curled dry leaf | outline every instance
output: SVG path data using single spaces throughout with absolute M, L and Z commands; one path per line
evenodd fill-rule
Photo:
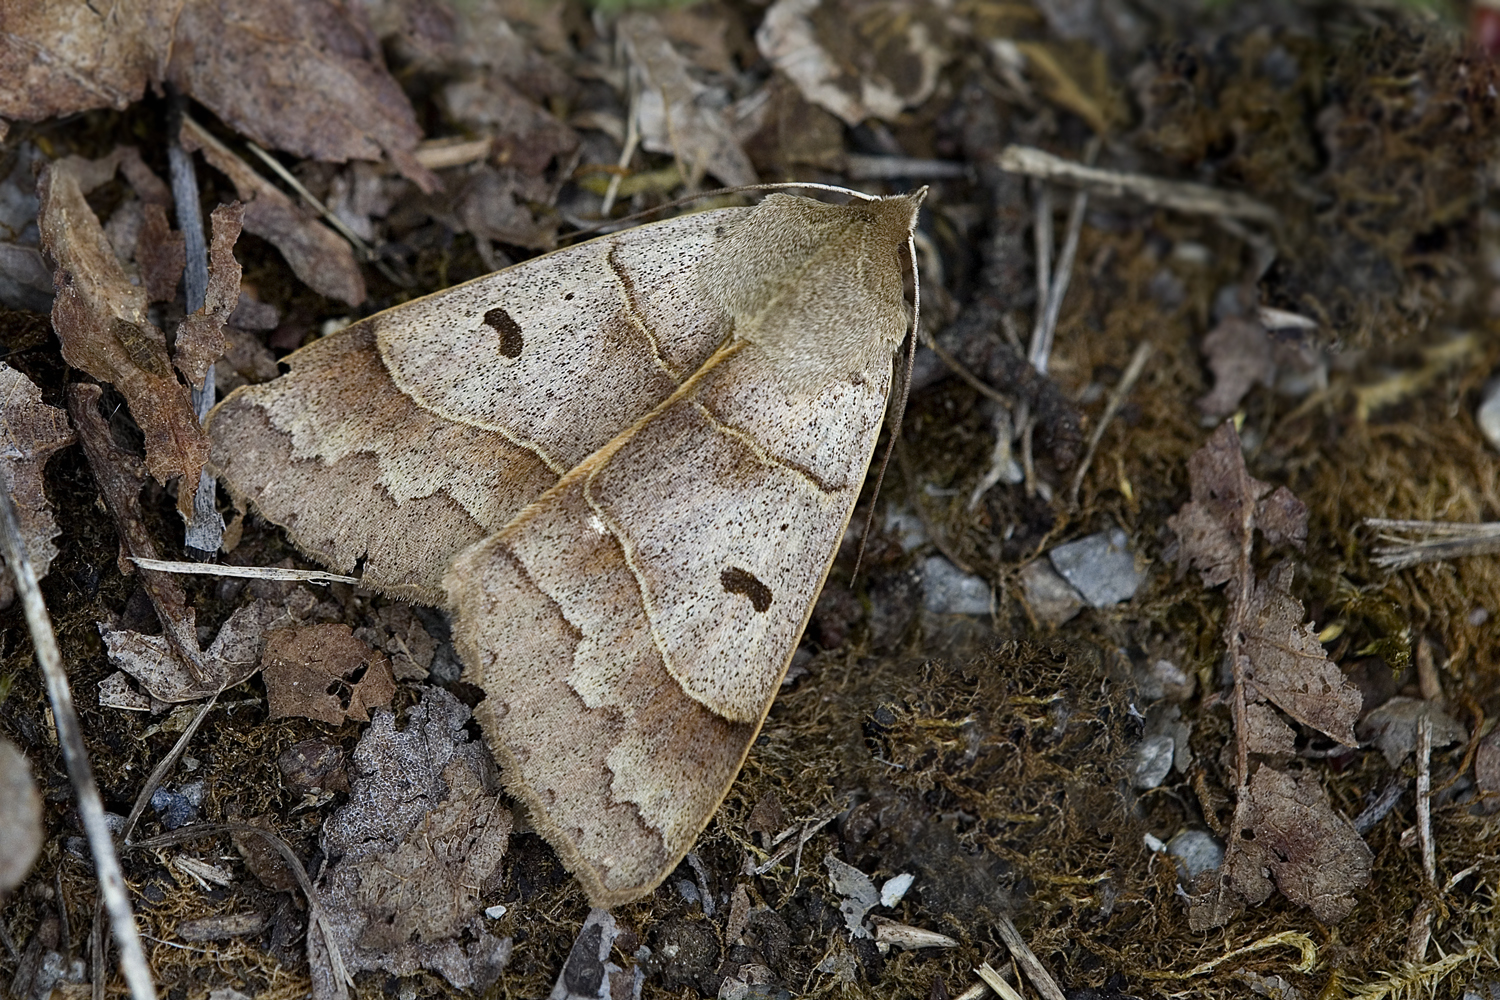
M 24 881 L 41 849 L 43 839 L 42 818 L 42 801 L 32 777 L 29 763 L 25 755 L 10 741 L 0 737 L 0 844 L 6 845 L 4 851 L 0 851 L 0 900 L 4 900 L 9 892 Z
M 63 410 L 43 404 L 40 390 L 23 375 L 7 365 L 0 363 L 0 488 L 8 489 L 12 498 L 28 555 L 38 578 L 44 577 L 58 552 L 53 540 L 60 532 L 45 494 L 42 473 L 48 456 L 75 440 Z M 7 570 L 0 570 L 0 607 L 9 607 L 15 596 L 11 575 Z
M 284 606 L 260 599 L 233 612 L 200 660 L 207 676 L 197 679 L 174 652 L 169 640 L 162 636 L 150 636 L 100 623 L 100 632 L 112 663 L 138 681 L 155 700 L 166 703 L 177 703 L 201 699 L 243 682 L 258 669 L 267 631 L 291 624 L 293 619 Z
M 484 927 L 483 900 L 496 890 L 513 819 L 499 799 L 492 760 L 482 745 L 467 738 L 469 710 L 444 690 L 427 688 L 420 703 L 406 711 L 404 728 L 397 730 L 393 713 L 379 710 L 353 752 L 353 785 L 349 800 L 325 824 L 324 849 L 335 858 L 319 889 L 346 966 L 352 971 L 379 969 L 404 977 L 424 968 L 443 974 L 455 987 L 483 989 L 495 980 L 509 955 L 510 941 L 496 938 Z M 315 967 L 314 996 L 331 996 L 331 988 Z
M 1200 874 L 1194 882 L 1194 896 L 1188 912 L 1191 928 L 1202 931 L 1225 923 L 1241 903 L 1255 905 L 1265 901 L 1276 886 L 1290 900 L 1309 909 L 1318 920 L 1332 924 L 1347 915 L 1354 905 L 1354 893 L 1369 884 L 1373 854 L 1347 819 L 1333 809 L 1315 775 L 1305 775 L 1299 780 L 1269 767 L 1261 767 L 1249 781 L 1247 826 L 1237 814 L 1238 833 L 1231 838 L 1223 868 Z
M 755 38 L 761 54 L 794 81 L 808 101 L 832 112 L 852 127 L 871 117 L 894 121 L 905 108 L 919 105 L 934 93 L 940 71 L 950 57 L 943 44 L 947 33 L 941 6 L 902 0 L 779 0 L 768 10 Z
M 216 207 L 211 215 L 212 237 L 209 249 L 209 278 L 204 307 L 185 317 L 178 329 L 173 362 L 193 386 L 201 384 L 209 369 L 228 349 L 225 325 L 238 304 L 241 268 L 232 251 L 241 231 L 245 210 L 240 202 Z
M 229 149 L 196 123 L 187 118 L 183 124 L 181 135 L 183 145 L 190 151 L 201 151 L 207 161 L 231 180 L 244 207 L 243 226 L 246 231 L 266 239 L 275 246 L 300 280 L 319 293 L 355 306 L 364 301 L 366 290 L 363 278 L 349 244 L 275 186 L 260 176 Z
M 755 170 L 731 128 L 726 115 L 730 95 L 701 84 L 688 73 L 690 63 L 674 47 L 664 34 L 660 23 L 651 14 L 635 13 L 623 16 L 615 27 L 630 59 L 631 69 L 640 89 L 636 115 L 643 146 L 650 151 L 671 153 L 678 159 L 684 178 L 691 185 L 696 185 L 707 172 L 729 187 L 757 183 Z
M 39 177 L 39 225 L 43 250 L 53 258 L 56 295 L 51 316 L 65 361 L 99 380 L 113 384 L 122 393 L 145 438 L 147 468 L 160 483 L 182 476 L 177 507 L 188 515 L 208 448 L 193 408 L 189 388 L 177 379 L 168 356 L 165 335 L 147 319 L 147 290 L 130 283 L 84 195 L 111 178 L 127 154 L 119 150 L 96 162 L 70 156 L 47 165 Z
M 101 107 L 123 110 L 142 96 L 147 86 L 167 83 L 211 109 L 224 123 L 263 144 L 302 156 L 334 161 L 388 158 L 402 173 L 429 191 L 437 181 L 412 155 L 422 135 L 409 102 L 384 65 L 379 45 L 360 6 L 325 0 L 259 0 L 249 3 L 224 3 L 217 0 L 151 0 L 125 5 L 81 5 L 64 0 L 44 0 L 7 9 L 0 53 L 0 116 L 33 121 Z
M 335 725 L 347 719 L 366 721 L 372 708 L 389 705 L 396 690 L 389 659 L 352 634 L 350 627 L 342 624 L 312 624 L 274 631 L 267 636 L 261 660 L 272 719 L 295 716 L 309 718 Z

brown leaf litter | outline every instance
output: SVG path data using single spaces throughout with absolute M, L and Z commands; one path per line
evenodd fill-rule
M 0 457 L 0 475 L 12 498 L 27 552 L 38 579 L 45 577 L 58 551 L 54 541 L 60 531 L 43 486 L 43 468 L 51 454 L 75 441 L 63 410 L 43 404 L 40 391 L 25 375 L 0 362 Z M 0 581 L 0 607 L 8 606 L 14 601 L 15 591 L 11 576 L 8 571 Z
M 261 658 L 271 719 L 297 715 L 335 725 L 345 720 L 368 721 L 370 709 L 389 706 L 396 689 L 389 660 L 353 635 L 347 624 L 315 624 L 274 630 L 266 634 Z
M 1269 701 L 1295 720 L 1351 747 L 1358 744 L 1352 727 L 1361 707 L 1360 693 L 1326 656 L 1315 630 L 1304 622 L 1304 608 L 1290 592 L 1294 570 L 1289 560 L 1278 563 L 1266 578 L 1257 578 L 1252 559 L 1255 532 L 1259 530 L 1269 545 L 1302 548 L 1307 538 L 1307 509 L 1286 487 L 1275 488 L 1248 475 L 1234 424 L 1226 422 L 1188 462 L 1192 497 L 1166 524 L 1177 534 L 1179 574 L 1195 566 L 1206 588 L 1228 584 L 1229 613 L 1223 632 L 1234 674 L 1229 698 L 1236 732 L 1236 803 L 1223 866 L 1195 879 L 1189 919 L 1197 930 L 1221 925 L 1231 918 L 1239 905 L 1263 903 L 1273 889 L 1264 872 L 1269 871 L 1282 893 L 1329 923 L 1343 918 L 1354 905 L 1354 891 L 1368 884 L 1373 854 L 1344 817 L 1331 807 L 1315 774 L 1294 779 L 1276 770 L 1271 761 L 1288 757 L 1294 749 L 1292 729 L 1259 701 Z M 1251 753 L 1267 759 L 1252 770 Z
M 147 86 L 169 85 L 204 104 L 232 128 L 262 144 L 302 156 L 341 162 L 385 156 L 405 175 L 425 189 L 435 188 L 435 178 L 413 156 L 421 134 L 407 98 L 386 70 L 379 45 L 360 8 L 346 8 L 326 0 L 235 4 L 190 0 L 186 3 L 154 2 L 98 9 L 61 2 L 33 3 L 13 12 L 0 43 L 0 75 L 17 83 L 0 91 L 0 117 L 33 121 L 107 106 L 121 110 L 141 98 Z

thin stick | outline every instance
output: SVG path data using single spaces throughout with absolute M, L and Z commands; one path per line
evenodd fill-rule
M 1056 269 L 1050 280 L 1049 293 L 1039 314 L 1028 358 L 1039 373 L 1046 374 L 1054 340 L 1057 321 L 1062 303 L 1069 285 L 1088 200 L 1087 191 L 1077 191 L 1071 204 L 1067 231 Z
M 136 824 L 151 800 L 155 792 L 185 751 L 190 741 L 217 702 L 220 692 L 216 692 L 202 706 L 191 722 L 184 730 L 171 750 L 155 768 L 138 794 L 122 831 L 121 840 L 128 845 Z
M 1398 570 L 1428 562 L 1449 560 L 1468 556 L 1500 553 L 1500 522 L 1461 523 L 1375 518 L 1364 518 L 1365 525 L 1378 529 L 1377 541 L 1389 543 L 1374 548 L 1371 561 L 1382 568 Z M 1411 538 L 1411 534 L 1420 534 L 1420 538 Z
M 132 562 L 143 569 L 182 575 L 202 575 L 222 577 L 304 582 L 322 584 L 337 583 L 362 584 L 361 578 L 330 573 L 325 571 L 288 569 L 279 567 L 252 567 L 164 560 L 141 557 L 130 557 Z
M 1430 716 L 1423 714 L 1417 722 L 1417 770 L 1416 785 L 1417 831 L 1422 857 L 1424 875 L 1429 886 L 1435 888 L 1435 854 L 1431 826 L 1431 781 L 1430 764 L 1432 741 Z M 1423 963 L 1431 936 L 1431 923 L 1434 909 L 1432 899 L 1423 899 L 1416 908 L 1409 927 L 1405 957 L 1411 963 Z
M 1014 406 L 1015 401 L 976 376 L 928 334 L 924 336 L 923 342 L 952 372 L 960 377 L 963 381 L 982 395 L 1008 408 Z
M 1033 343 L 1039 338 L 1043 316 L 1051 295 L 1051 278 L 1053 239 L 1053 216 L 1050 187 L 1042 181 L 1038 186 L 1037 202 L 1035 207 L 1034 238 L 1036 261 L 1037 307 L 1033 335 Z
M 1066 1000 L 1063 992 L 1026 943 L 1009 917 L 1002 914 L 998 919 L 997 926 L 1002 940 L 1010 951 L 1016 962 L 1045 1000 Z
M 198 186 L 192 158 L 181 145 L 180 134 L 186 99 L 178 92 L 172 96 L 172 123 L 168 153 L 172 191 L 178 227 L 185 239 L 185 310 L 190 315 L 204 308 L 208 281 L 208 251 L 203 229 Z M 217 552 L 222 540 L 224 522 L 216 507 L 216 484 L 213 476 L 205 469 L 200 469 L 200 477 L 193 500 L 193 512 L 185 531 L 185 544 L 188 548 L 207 553 Z M 192 399 L 195 413 L 201 425 L 214 403 L 216 395 L 216 365 L 209 364 L 201 385 L 192 388 Z
M 1224 191 L 1202 184 L 1164 180 L 1146 175 L 1121 172 L 1083 165 L 1031 147 L 1012 145 L 1002 150 L 995 162 L 1003 170 L 1083 188 L 1103 197 L 1132 198 L 1149 204 L 1193 214 L 1249 219 L 1275 226 L 1279 221 L 1279 215 L 1271 206 L 1240 193 Z
M 1137 347 L 1125 372 L 1109 398 L 1105 411 L 1091 434 L 1084 457 L 1076 470 L 1069 488 L 1068 501 L 1070 507 L 1076 508 L 1082 481 L 1106 430 L 1119 411 L 1142 374 L 1153 350 L 1150 341 L 1142 341 Z
M 133 1000 L 155 1000 L 156 993 L 144 954 L 102 802 L 82 738 L 80 726 L 57 642 L 19 526 L 8 486 L 0 491 L 0 545 L 19 592 L 38 663 L 45 679 L 60 746 L 77 797 L 80 817 L 93 855 L 101 891 L 119 946 L 121 969 Z M 92 973 L 101 978 L 105 971 L 97 966 Z
M 988 963 L 984 963 L 974 970 L 988 988 L 992 990 L 1003 1000 L 1022 1000 L 1021 994 L 1008 982 Z

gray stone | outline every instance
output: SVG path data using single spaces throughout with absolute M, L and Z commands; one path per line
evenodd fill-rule
M 1117 528 L 1106 532 L 1101 532 L 1052 548 L 1049 553 L 1050 560 L 1062 577 L 1075 588 L 1092 607 L 1099 608 L 1130 599 L 1144 580 L 1144 573 L 1137 568 L 1135 558 L 1128 546 L 1128 537 L 1123 530 Z

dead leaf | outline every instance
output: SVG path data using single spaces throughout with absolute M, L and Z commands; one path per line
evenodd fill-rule
M 1398 768 L 1416 747 L 1418 724 L 1425 716 L 1431 724 L 1431 747 L 1436 749 L 1466 742 L 1469 734 L 1463 726 L 1434 703 L 1426 700 L 1398 696 L 1390 699 L 1370 712 L 1358 723 L 1359 738 L 1378 747 L 1392 768 Z
M 856 938 L 868 938 L 872 935 L 863 921 L 869 910 L 880 904 L 880 894 L 873 882 L 866 874 L 829 853 L 824 857 L 824 866 L 828 871 L 832 888 L 842 899 L 840 910 L 850 934 Z
M 204 306 L 183 319 L 178 327 L 173 362 L 193 386 L 201 385 L 208 370 L 228 348 L 225 325 L 238 304 L 241 268 L 233 253 L 233 247 L 241 232 L 245 209 L 240 202 L 217 206 L 211 214 L 212 233 L 208 263 L 209 277 Z
M 759 837 L 762 849 L 768 849 L 777 835 L 788 826 L 787 820 L 778 796 L 773 792 L 767 792 L 753 807 L 746 821 L 746 832 Z
M 1190 924 L 1198 931 L 1226 923 L 1242 905 L 1262 903 L 1272 890 L 1265 873 L 1272 872 L 1282 893 L 1326 921 L 1340 919 L 1353 904 L 1352 891 L 1367 885 L 1372 854 L 1353 828 L 1329 806 L 1315 776 L 1297 782 L 1264 763 L 1252 773 L 1251 753 L 1284 759 L 1294 751 L 1294 733 L 1262 702 L 1269 701 L 1292 717 L 1346 745 L 1357 746 L 1352 725 L 1363 703 L 1359 691 L 1327 657 L 1299 602 L 1289 591 L 1295 573 L 1290 561 L 1281 561 L 1264 580 L 1257 580 L 1252 561 L 1255 529 L 1271 544 L 1303 546 L 1307 528 L 1307 508 L 1284 487 L 1275 490 L 1248 475 L 1235 426 L 1227 421 L 1189 460 L 1191 499 L 1167 523 L 1178 536 L 1176 557 L 1181 571 L 1196 565 L 1205 587 L 1224 586 L 1229 607 L 1222 632 L 1234 678 L 1225 699 L 1233 711 L 1236 741 L 1227 763 L 1235 784 L 1236 803 L 1224 862 L 1216 873 L 1200 876 L 1189 910 Z
M 1273 346 L 1264 328 L 1257 322 L 1237 317 L 1227 317 L 1203 337 L 1202 350 L 1214 375 L 1214 385 L 1212 391 L 1198 400 L 1197 406 L 1207 416 L 1221 418 L 1228 416 L 1238 408 L 1243 397 L 1255 383 L 1273 386 L 1276 372 Z
M 1301 603 L 1288 592 L 1295 572 L 1288 561 L 1279 562 L 1266 580 L 1257 583 L 1244 619 L 1243 650 L 1251 664 L 1250 677 L 1257 692 L 1298 721 L 1319 730 L 1349 747 L 1358 743 L 1352 726 L 1363 704 L 1359 691 L 1328 658 L 1313 627 L 1303 621 L 1305 612 Z
M 370 708 L 389 705 L 396 688 L 388 659 L 354 636 L 349 626 L 341 624 L 315 624 L 272 631 L 267 637 L 261 659 L 267 691 L 271 718 L 304 717 L 336 725 L 347 719 L 366 722 Z
M 494 134 L 489 161 L 501 167 L 513 167 L 527 175 L 540 175 L 555 158 L 568 156 L 578 147 L 579 139 L 576 132 L 529 98 L 521 94 L 502 78 L 493 76 L 480 79 L 460 80 L 443 89 L 444 105 L 453 119 L 483 134 Z
M 1191 500 L 1166 522 L 1179 540 L 1179 577 L 1192 565 L 1198 569 L 1205 587 L 1211 588 L 1226 583 L 1247 567 L 1250 540 L 1244 532 L 1259 527 L 1273 544 L 1291 544 L 1299 548 L 1306 542 L 1307 508 L 1284 486 L 1272 491 L 1270 485 L 1249 476 L 1233 424 L 1225 423 L 1188 459 Z
M 1203 873 L 1194 880 L 1194 898 L 1189 907 L 1190 926 L 1197 932 L 1221 925 L 1241 904 L 1256 905 L 1268 899 L 1274 885 L 1290 900 L 1308 908 L 1323 923 L 1335 923 L 1347 915 L 1354 905 L 1354 892 L 1369 885 L 1373 854 L 1348 821 L 1331 806 L 1320 783 L 1312 774 L 1297 780 L 1269 767 L 1261 767 L 1249 783 L 1249 826 L 1241 825 L 1240 835 L 1232 837 L 1223 868 Z
M 147 469 L 164 486 L 173 477 L 181 477 L 177 508 L 186 516 L 190 512 L 201 469 L 207 457 L 207 443 L 194 412 L 188 387 L 178 380 L 169 361 L 164 334 L 147 319 L 147 291 L 128 280 L 84 194 L 111 178 L 126 154 L 119 150 L 96 162 L 68 157 L 45 166 L 38 181 L 42 248 L 55 261 L 54 279 L 57 291 L 51 316 L 66 362 L 101 381 L 111 383 L 121 392 L 145 438 Z
M 939 6 L 901 0 L 777 0 L 767 11 L 755 38 L 761 54 L 794 82 L 808 101 L 826 109 L 853 127 L 871 116 L 893 122 L 906 108 L 923 104 L 935 91 L 940 71 L 948 60 L 946 27 Z
M 481 238 L 533 249 L 550 249 L 556 246 L 557 219 L 545 215 L 539 219 L 529 206 L 546 200 L 550 195 L 549 185 L 539 177 L 528 175 L 514 169 L 481 165 L 456 184 L 447 206 L 435 207 L 435 213 L 439 218 L 452 217 L 454 228 Z
M 58 550 L 53 540 L 60 532 L 44 490 L 43 469 L 50 455 L 74 441 L 74 435 L 63 410 L 43 404 L 40 390 L 21 373 L 0 361 L 0 487 L 8 490 L 12 499 L 28 556 L 38 579 L 45 577 Z M 15 592 L 10 571 L 0 569 L 0 607 L 8 607 L 14 600 Z
M 0 854 L 0 900 L 5 900 L 11 891 L 24 881 L 39 853 L 43 842 L 42 801 L 32 777 L 29 763 L 25 755 L 9 740 L 0 736 L 0 843 L 6 846 Z
M 677 159 L 683 175 L 690 186 L 696 186 L 706 172 L 728 187 L 757 183 L 758 178 L 749 159 L 741 147 L 725 114 L 731 99 L 726 91 L 701 84 L 688 73 L 690 63 L 673 47 L 652 15 L 634 12 L 619 19 L 615 28 L 626 50 L 639 89 L 636 115 L 643 147 L 652 152 L 672 153 Z
M 277 848 L 263 836 L 236 830 L 231 835 L 232 842 L 249 870 L 263 886 L 275 892 L 287 892 L 297 888 L 298 881 L 295 873 Z M 254 826 L 281 837 L 273 816 L 268 813 L 242 820 L 247 825 Z
M 164 636 L 150 636 L 100 623 L 99 627 L 111 663 L 135 679 L 159 702 L 176 703 L 201 699 L 243 682 L 257 670 L 268 631 L 291 624 L 293 619 L 284 606 L 258 599 L 232 613 L 201 658 L 206 675 L 203 679 L 195 678 Z
M 495 895 L 512 822 L 497 793 L 493 761 L 481 743 L 471 742 L 465 730 L 471 712 L 444 690 L 426 688 L 420 703 L 405 712 L 404 727 L 397 730 L 393 713 L 379 710 L 354 751 L 350 799 L 324 825 L 324 850 L 335 859 L 319 887 L 335 939 L 350 971 L 380 969 L 403 977 L 425 968 L 444 975 L 455 987 L 484 989 L 497 977 L 509 955 L 510 942 L 490 935 L 482 918 L 483 900 Z M 332 996 L 331 983 L 320 982 L 315 967 L 314 996 Z
M 243 5 L 207 0 L 146 0 L 123 7 L 80 5 L 62 0 L 45 0 L 8 12 L 0 48 L 0 116 L 33 121 L 103 107 L 122 110 L 142 97 L 147 86 L 168 84 L 212 110 L 224 123 L 259 143 L 305 157 L 338 162 L 386 157 L 405 175 L 429 192 L 437 187 L 436 179 L 412 155 L 422 135 L 404 93 L 385 69 L 381 50 L 360 6 L 325 0 L 264 0 Z
M 577 935 L 547 1000 L 592 1000 L 623 995 L 614 987 L 615 978 L 625 971 L 609 959 L 622 930 L 613 916 L 606 909 L 592 908 Z M 624 995 L 639 994 L 639 971 L 632 988 Z
M 364 281 L 350 245 L 309 212 L 293 202 L 286 194 L 259 175 L 229 149 L 190 119 L 185 119 L 181 134 L 182 145 L 190 151 L 200 151 L 208 162 L 231 180 L 240 200 L 245 202 L 243 224 L 246 231 L 266 239 L 275 245 L 300 280 L 319 293 L 355 306 L 364 301 L 366 294 Z
M 186 260 L 185 239 L 183 233 L 171 229 L 167 216 L 165 206 L 152 202 L 142 204 L 142 223 L 135 242 L 134 254 L 149 300 L 153 302 L 168 302 L 174 299 L 184 270 Z
M 390 659 L 394 676 L 399 681 L 426 680 L 437 650 L 437 641 L 427 632 L 409 604 L 394 602 L 381 607 L 377 613 L 378 627 L 362 628 L 354 632 L 357 637 L 384 651 Z

